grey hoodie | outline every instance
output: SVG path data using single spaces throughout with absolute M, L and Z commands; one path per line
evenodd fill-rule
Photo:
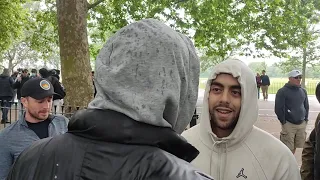
M 308 121 L 309 106 L 307 93 L 305 89 L 304 89 L 299 86 L 292 85 L 288 83 L 287 83 L 280 89 L 278 91 L 276 95 L 275 104 L 275 112 L 281 124 L 285 124 L 287 120 L 291 123 L 296 124 L 301 124 L 304 120 Z
M 94 79 L 97 91 L 95 99 L 89 104 L 89 108 L 98 109 L 110 109 L 124 114 L 137 121 L 157 126 L 166 127 L 170 127 L 178 133 L 182 133 L 191 119 L 195 108 L 198 93 L 199 75 L 199 60 L 192 42 L 185 36 L 173 30 L 159 21 L 152 19 L 146 19 L 129 25 L 119 31 L 112 37 L 108 41 L 101 50 L 96 60 L 95 79 Z
M 272 135 L 254 126 L 258 118 L 258 102 L 256 96 L 257 92 L 255 76 L 250 68 L 246 64 L 239 60 L 235 59 L 228 59 L 214 66 L 212 72 L 207 81 L 199 124 L 189 129 L 182 134 L 188 141 L 200 151 L 199 156 L 191 162 L 200 170 L 210 175 L 216 180 L 301 180 L 300 174 L 297 162 L 292 153 L 286 146 Z M 209 111 L 209 95 L 212 80 L 216 78 L 221 73 L 225 73 L 230 74 L 237 79 L 241 87 L 241 110 L 237 124 L 230 135 L 226 137 L 220 138 L 213 132 L 210 123 L 211 119 Z

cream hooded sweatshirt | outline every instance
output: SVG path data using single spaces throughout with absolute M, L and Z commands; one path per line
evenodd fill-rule
M 181 134 L 200 151 L 200 155 L 191 163 L 206 173 L 210 174 L 215 180 L 299 180 L 301 179 L 297 162 L 289 149 L 277 139 L 268 133 L 254 126 L 258 118 L 258 103 L 256 95 L 257 91 L 255 77 L 252 71 L 244 63 L 239 60 L 226 60 L 214 67 L 212 74 L 208 80 L 204 96 L 202 111 L 199 124 Z M 218 138 L 212 131 L 210 123 L 210 119 L 208 101 L 211 81 L 220 73 L 228 73 L 238 78 L 241 88 L 242 97 L 241 104 L 241 110 L 238 122 L 234 130 L 228 137 Z

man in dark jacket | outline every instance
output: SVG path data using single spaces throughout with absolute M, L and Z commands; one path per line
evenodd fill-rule
M 28 75 L 28 69 L 23 69 L 20 73 L 19 71 L 17 78 L 16 77 L 15 82 L 13 86 L 14 89 L 17 89 L 18 108 L 19 110 L 19 119 L 22 115 L 23 117 L 23 106 L 21 102 L 21 91 L 22 87 L 26 81 L 27 81 L 31 78 Z
M 56 75 L 56 71 L 54 70 L 49 71 L 45 68 L 41 68 L 39 71 L 40 76 L 49 80 L 53 86 L 54 88 L 54 92 L 56 93 L 53 97 L 53 105 L 52 110 L 53 114 L 61 114 L 62 112 L 61 107 L 62 103 L 61 102 L 63 98 L 64 98 L 66 94 L 64 89 L 59 80 L 56 76 L 53 76 L 54 74 Z
M 12 78 L 10 76 L 9 71 L 8 69 L 4 69 L 2 74 L 0 76 L 0 103 L 2 114 L 2 116 L 1 123 L 5 123 L 9 122 L 7 115 L 8 115 L 9 109 L 10 108 L 12 99 L 13 99 L 14 93 L 13 87 L 12 87 L 14 82 Z
M 261 87 L 263 95 L 264 100 L 268 100 L 268 89 L 270 85 L 270 80 L 268 75 L 266 75 L 266 71 L 264 70 L 262 70 L 262 75 L 260 76 L 261 82 Z
M 306 128 L 308 120 L 309 110 L 309 105 L 307 93 L 305 89 L 301 87 L 302 73 L 298 70 L 292 70 L 289 74 L 289 82 L 285 84 L 282 88 L 277 91 L 275 102 L 275 112 L 281 124 L 282 128 L 280 135 L 280 139 L 294 154 L 296 149 L 297 148 L 303 148 L 304 143 L 306 138 Z
M 199 62 L 193 43 L 185 36 L 176 32 L 159 21 L 152 19 L 146 19 L 131 24 L 119 30 L 115 35 L 111 37 L 101 50 L 96 60 L 95 81 L 97 92 L 95 99 L 90 103 L 88 109 L 79 111 L 73 116 L 68 126 L 68 133 L 64 135 L 38 142 L 20 155 L 7 180 L 33 180 L 60 179 L 64 180 L 75 179 L 100 180 L 141 180 L 145 179 L 162 180 L 203 180 L 212 178 L 199 172 L 189 164 L 198 154 L 198 150 L 188 143 L 180 135 L 190 121 L 196 104 L 199 79 Z

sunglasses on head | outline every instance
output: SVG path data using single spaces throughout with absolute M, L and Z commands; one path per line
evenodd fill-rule
M 296 76 L 298 77 L 294 77 L 294 79 L 302 79 L 302 76 Z

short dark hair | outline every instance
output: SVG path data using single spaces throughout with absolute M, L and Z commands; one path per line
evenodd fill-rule
M 262 70 L 262 72 L 267 72 L 264 70 Z
M 27 73 L 28 71 L 28 69 L 24 69 L 23 68 L 22 73 Z
M 31 73 L 37 73 L 37 69 L 33 69 L 32 68 Z

